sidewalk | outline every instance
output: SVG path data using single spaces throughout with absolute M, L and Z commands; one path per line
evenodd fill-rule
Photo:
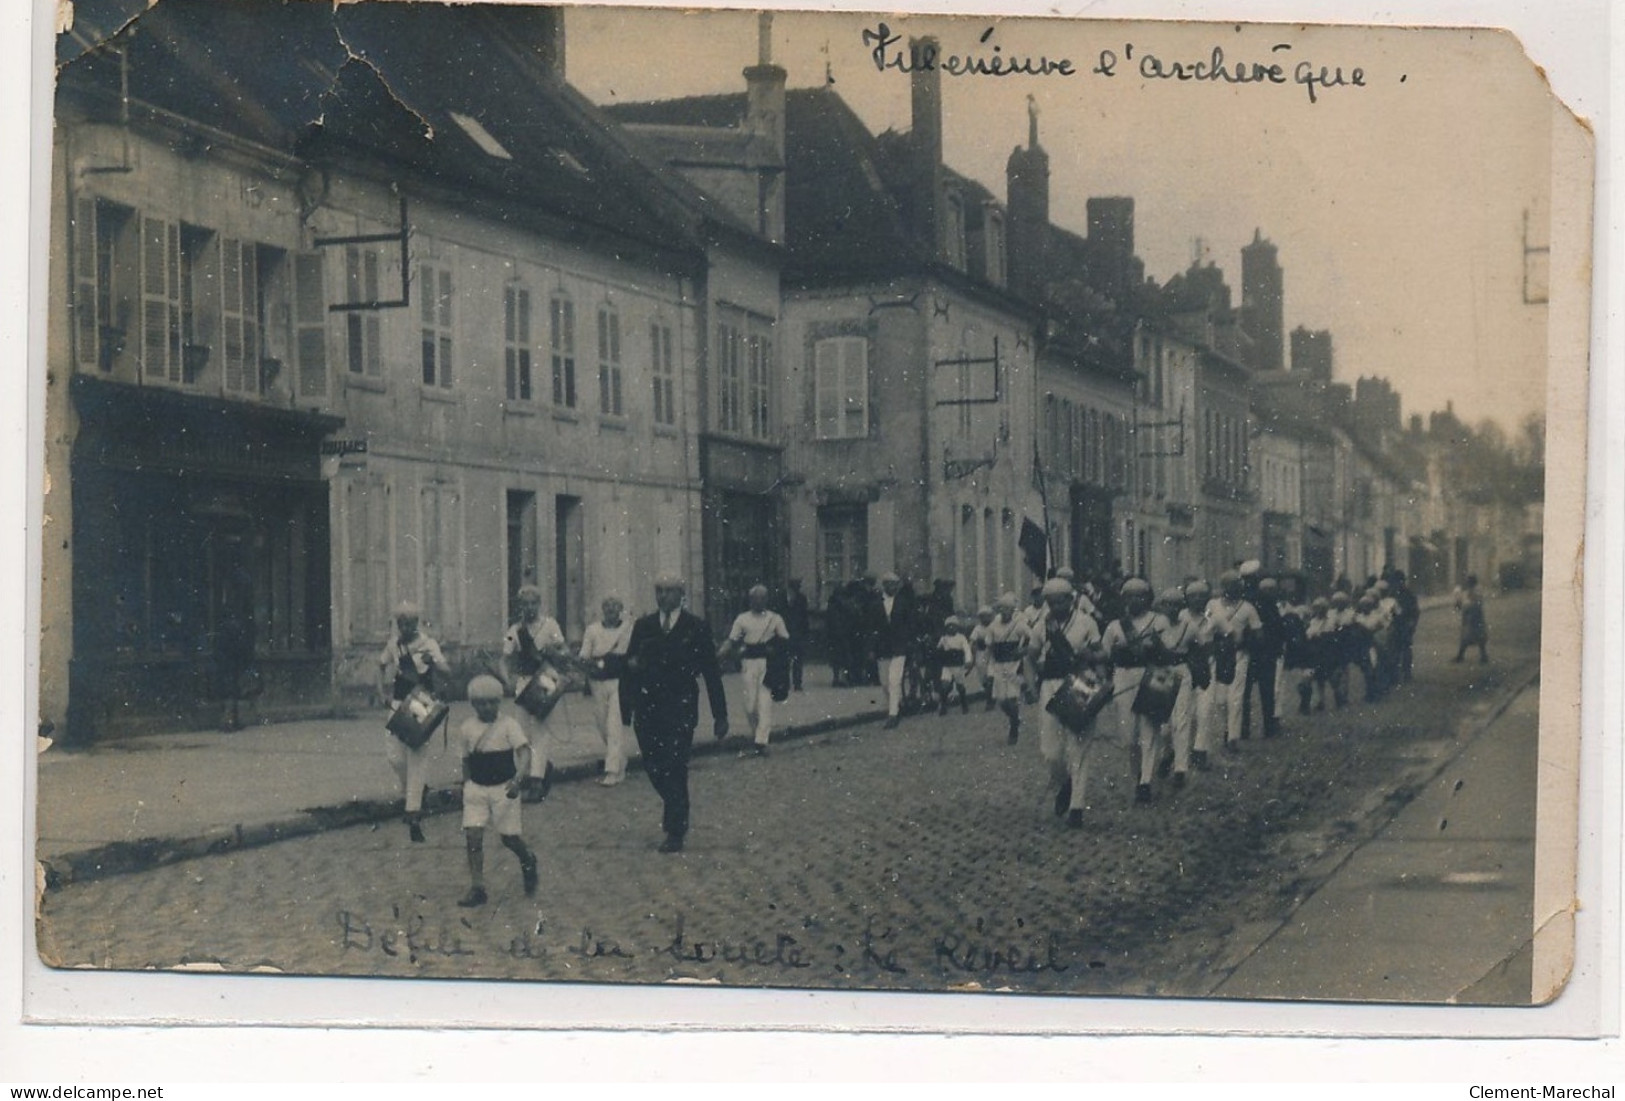
M 1327 990 L 1357 1001 L 1522 1005 L 1531 1001 L 1535 817 L 1539 681 L 1525 684 L 1455 758 L 1372 839 L 1360 845 L 1274 933 L 1246 955 L 1207 993 L 1236 998 L 1305 999 Z M 1534 991 L 1537 1002 L 1551 992 Z
M 75 750 L 47 747 L 38 758 L 37 859 L 45 864 L 48 886 L 133 871 L 185 858 L 257 845 L 356 823 L 396 820 L 400 812 L 397 780 L 384 755 L 386 737 L 381 713 L 346 719 L 327 719 L 258 726 L 231 733 L 206 731 L 136 737 Z M 832 688 L 829 667 L 808 665 L 804 688 L 774 708 L 774 740 L 801 736 L 881 718 L 885 708 L 882 688 Z M 575 782 L 596 778 L 603 755 L 586 696 L 563 699 L 553 717 L 555 782 Z M 711 736 L 712 722 L 704 705 L 695 741 L 695 753 L 737 753 L 748 741 L 739 674 L 725 675 L 731 737 L 719 745 Z M 427 814 L 443 812 L 459 806 L 452 785 L 460 779 L 460 764 L 438 736 L 432 741 Z M 454 703 L 447 726 L 452 729 L 471 713 L 467 702 Z M 636 772 L 627 783 L 645 783 Z

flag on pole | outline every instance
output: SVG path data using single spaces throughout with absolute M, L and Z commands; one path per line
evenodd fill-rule
M 1018 546 L 1022 553 L 1024 562 L 1029 569 L 1040 579 L 1047 577 L 1047 539 L 1043 528 L 1030 517 L 1024 517 L 1018 540 Z
M 1018 538 L 1018 547 L 1022 553 L 1025 564 L 1039 579 L 1048 577 L 1049 557 L 1048 512 L 1042 465 L 1036 439 L 1033 454 L 1032 483 L 1039 496 L 1041 522 L 1035 520 L 1029 515 L 1024 515 L 1022 528 Z

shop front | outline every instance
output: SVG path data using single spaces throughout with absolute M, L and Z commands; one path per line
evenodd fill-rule
M 69 672 L 68 737 L 76 742 L 129 733 L 197 729 L 229 722 L 235 697 L 247 715 L 268 718 L 318 710 L 331 704 L 330 530 L 327 487 L 320 472 L 320 440 L 342 424 L 340 418 L 77 376 L 72 391 L 80 426 L 73 447 L 73 652 Z

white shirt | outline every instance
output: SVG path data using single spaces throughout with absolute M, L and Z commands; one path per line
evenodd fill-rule
M 773 611 L 756 612 L 748 610 L 736 616 L 728 636 L 730 644 L 751 646 L 764 644 L 775 638 L 789 640 L 790 636 L 783 619 Z
M 579 656 L 586 661 L 592 661 L 610 654 L 627 654 L 631 635 L 631 625 L 629 620 L 623 618 L 619 626 L 611 628 L 605 625 L 600 621 L 590 624 L 585 629 Z

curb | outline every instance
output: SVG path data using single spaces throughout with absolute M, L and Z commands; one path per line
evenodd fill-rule
M 239 851 L 353 826 L 397 821 L 401 813 L 398 800 L 370 799 L 304 809 L 293 816 L 267 822 L 218 828 L 196 836 L 141 839 L 115 842 L 46 859 L 36 858 L 46 891 L 125 874 L 134 873 L 202 857 Z M 885 709 L 869 709 L 842 716 L 829 716 L 774 731 L 775 742 L 806 738 L 884 719 Z M 430 788 L 423 805 L 424 816 L 448 813 L 462 807 L 455 787 Z M 601 771 L 597 761 L 554 767 L 553 783 L 577 782 L 596 778 Z M 708 756 L 731 752 L 737 737 L 730 735 L 728 739 L 697 741 L 691 755 Z M 641 756 L 633 756 L 628 763 L 628 771 L 641 771 Z

